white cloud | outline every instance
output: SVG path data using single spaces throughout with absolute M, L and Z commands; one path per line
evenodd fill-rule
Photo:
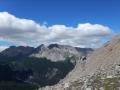
M 0 46 L 0 52 L 6 49 L 7 48 L 9 47 L 7 46 Z
M 41 25 L 32 20 L 18 18 L 13 15 L 10 14 L 6 12 L 0 12 L 0 42 L 1 40 L 3 41 L 12 42 L 19 45 L 24 45 L 37 46 L 41 44 L 47 44 L 54 43 L 65 44 L 74 46 L 91 47 L 97 46 L 103 43 L 102 39 L 100 38 L 107 36 L 109 36 L 112 32 L 110 28 L 106 26 L 98 24 L 94 24 L 88 23 L 80 24 L 79 23 L 77 27 L 68 27 L 64 25 L 53 25 L 48 27 L 45 25 Z

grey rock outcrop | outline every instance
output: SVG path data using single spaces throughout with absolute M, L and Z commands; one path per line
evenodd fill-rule
M 64 81 L 74 81 L 80 79 L 80 77 L 89 76 L 91 76 L 95 74 L 96 73 L 104 73 L 108 75 L 112 75 L 118 73 L 119 73 L 120 61 L 120 35 L 115 36 L 111 41 L 109 41 L 103 45 L 104 46 L 96 50 L 90 55 L 88 57 L 85 63 L 83 62 L 85 64 L 80 65 L 82 64 L 80 63 L 77 64 L 75 69 L 71 72 L 70 73 L 65 79 Z
M 51 60 L 54 61 L 60 61 L 64 60 L 69 57 L 75 56 L 76 57 L 87 56 L 88 54 L 89 53 L 93 51 L 92 49 L 88 48 L 78 48 L 70 46 L 64 45 L 52 44 L 48 46 L 42 45 L 40 45 L 40 46 L 36 48 L 36 50 L 31 56 L 31 57 L 35 57 L 39 58 L 42 57 L 46 57 L 46 58 Z
M 100 48 L 94 52 L 93 53 L 88 59 L 86 63 L 86 69 L 84 74 L 88 75 L 92 75 L 94 73 L 100 71 L 98 70 L 103 71 L 105 71 L 103 72 L 109 75 L 110 73 L 110 75 L 116 73 L 113 71 L 115 71 L 114 69 L 118 66 L 119 68 L 120 62 L 120 35 L 116 35 L 118 36 L 115 36 L 112 40 L 107 42 L 107 43 L 103 45 L 104 46 Z

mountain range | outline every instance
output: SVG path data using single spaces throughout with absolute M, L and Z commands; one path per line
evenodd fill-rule
M 1 52 L 0 54 L 8 57 L 20 57 L 18 56 L 22 57 L 20 56 L 25 57 L 31 57 L 42 58 L 44 57 L 51 60 L 52 61 L 64 61 L 67 57 L 71 57 L 73 56 L 77 57 L 86 56 L 94 50 L 90 48 L 84 48 L 74 47 L 66 45 L 52 44 L 48 45 L 50 46 L 44 46 L 46 45 L 42 44 L 41 45 L 35 48 L 34 47 L 24 46 L 17 46 L 19 47 L 15 46 L 11 46 L 7 49 Z
M 47 85 L 54 85 L 60 81 L 62 79 L 75 67 L 79 60 L 80 60 L 83 58 L 87 59 L 87 56 L 93 52 L 93 49 L 89 48 L 81 48 L 64 45 L 54 44 L 52 44 L 48 46 L 46 46 L 42 44 L 42 45 L 39 46 L 35 48 L 34 47 L 24 46 L 11 46 L 0 53 L 0 73 L 2 73 L 0 76 L 0 87 L 3 87 L 0 89 L 4 89 L 7 87 L 4 84 L 8 83 L 9 89 L 12 88 L 10 89 L 14 90 L 13 87 L 15 85 L 19 88 L 23 87 L 21 88 L 24 90 L 33 90 L 39 87 L 43 87 Z M 23 86 L 20 87 L 21 83 Z M 11 84 L 9 85 L 9 83 L 13 83 Z M 4 82 L 4 83 L 2 82 L 3 80 Z M 11 85 L 11 88 L 10 86 Z

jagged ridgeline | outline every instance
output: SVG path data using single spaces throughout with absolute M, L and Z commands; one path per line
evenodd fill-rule
M 48 46 L 42 45 L 41 45 L 38 47 L 37 48 L 20 46 L 19 47 L 13 46 L 5 50 L 0 53 L 0 90 L 35 90 L 39 87 L 42 87 L 48 85 L 53 85 L 57 83 L 62 79 L 73 69 L 76 64 L 76 61 L 83 56 L 87 56 L 88 53 L 93 51 L 92 49 L 88 48 L 76 48 L 69 46 L 60 45 L 56 44 L 52 44 Z

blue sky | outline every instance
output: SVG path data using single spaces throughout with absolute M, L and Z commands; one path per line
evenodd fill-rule
M 0 12 L 7 12 L 19 18 L 31 19 L 32 20 L 36 21 L 37 23 L 44 24 L 46 23 L 47 25 L 45 26 L 60 25 L 65 25 L 68 27 L 77 27 L 79 23 L 84 23 L 99 24 L 107 26 L 113 30 L 111 31 L 118 32 L 119 32 L 120 24 L 120 0 L 0 0 Z M 7 45 L 11 44 L 10 42 L 2 41 L 0 44 L 7 43 Z
M 87 23 L 85 22 L 97 23 L 107 25 L 114 29 L 114 30 L 119 31 L 120 25 L 119 20 L 120 22 L 120 0 L 0 0 L 0 11 L 6 11 L 17 16 L 18 17 L 32 19 L 38 22 L 42 23 L 46 22 L 49 24 L 47 25 L 60 24 L 70 25 L 74 26 L 78 24 L 79 23 Z

